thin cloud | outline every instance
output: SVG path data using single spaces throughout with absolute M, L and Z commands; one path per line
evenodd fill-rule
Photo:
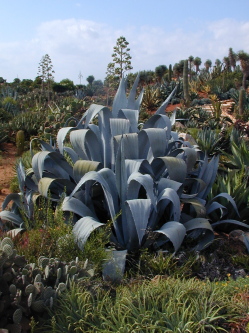
M 114 29 L 111 25 L 103 24 L 97 22 L 77 19 L 68 19 L 45 22 L 38 26 L 31 40 L 17 41 L 13 43 L 0 43 L 1 50 L 0 61 L 4 64 L 1 75 L 11 82 L 18 75 L 21 79 L 28 78 L 35 79 L 39 62 L 44 54 L 48 53 L 51 57 L 55 72 L 55 80 L 59 81 L 64 78 L 72 79 L 77 84 L 80 70 L 84 77 L 83 81 L 91 74 L 97 79 L 104 79 L 107 66 L 112 60 L 113 47 L 119 36 L 125 36 L 130 45 L 132 60 L 133 72 L 144 70 L 154 70 L 156 66 L 163 64 L 167 65 L 175 63 L 191 55 L 201 57 L 203 64 L 208 57 L 214 62 L 217 58 L 221 59 L 228 54 L 228 50 L 231 46 L 235 52 L 242 49 L 248 52 L 249 38 L 249 22 L 227 19 L 211 22 L 205 22 L 195 31 L 186 31 L 180 27 L 173 30 L 168 26 L 164 28 L 148 26 L 130 26 L 122 30 Z

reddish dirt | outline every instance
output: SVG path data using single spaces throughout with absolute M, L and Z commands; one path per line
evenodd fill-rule
M 3 143 L 1 148 L 3 148 L 4 149 L 0 151 L 1 156 L 0 159 L 0 212 L 2 209 L 2 204 L 5 198 L 10 192 L 10 183 L 15 174 L 15 163 L 17 158 L 16 153 L 16 147 L 14 144 L 10 143 Z

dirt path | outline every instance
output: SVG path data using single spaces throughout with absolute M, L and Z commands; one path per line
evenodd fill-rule
M 10 193 L 10 188 L 9 190 L 11 180 L 15 174 L 15 163 L 17 158 L 16 153 L 16 147 L 14 144 L 10 143 L 4 143 L 2 146 L 4 150 L 2 152 L 1 150 L 0 161 L 0 212 L 2 209 L 2 204 L 6 196 L 6 195 Z

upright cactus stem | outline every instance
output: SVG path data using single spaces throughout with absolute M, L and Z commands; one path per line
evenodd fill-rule
M 239 115 L 241 115 L 242 116 L 244 112 L 244 108 L 245 94 L 245 89 L 241 88 L 241 90 L 239 92 Z
M 24 151 L 25 137 L 24 132 L 23 130 L 19 130 L 16 134 L 16 139 L 17 155 L 20 156 L 21 156 Z
M 168 79 L 170 83 L 172 79 L 172 66 L 170 63 L 168 73 Z
M 184 61 L 183 76 L 183 83 L 184 99 L 185 102 L 188 106 L 190 99 L 189 94 L 189 90 L 188 73 L 188 60 L 186 60 Z

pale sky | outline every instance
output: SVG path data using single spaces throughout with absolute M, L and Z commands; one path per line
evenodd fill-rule
M 194 0 L 122 0 L 0 0 L 0 76 L 10 82 L 15 78 L 34 80 L 37 75 L 39 63 L 43 55 L 49 54 L 53 64 L 55 73 L 54 78 L 57 82 L 66 78 L 73 80 L 75 84 L 79 83 L 79 72 L 84 76 L 81 83 L 86 84 L 86 78 L 93 74 L 96 80 L 105 78 L 107 65 L 112 59 L 113 48 L 118 37 L 124 36 L 129 43 L 133 72 L 144 70 L 153 70 L 160 65 L 172 65 L 181 60 L 187 58 L 191 55 L 200 57 L 203 63 L 208 59 L 214 60 L 228 55 L 228 50 L 231 46 L 235 52 L 242 50 L 249 53 L 249 0 L 210 0 L 206 1 Z

